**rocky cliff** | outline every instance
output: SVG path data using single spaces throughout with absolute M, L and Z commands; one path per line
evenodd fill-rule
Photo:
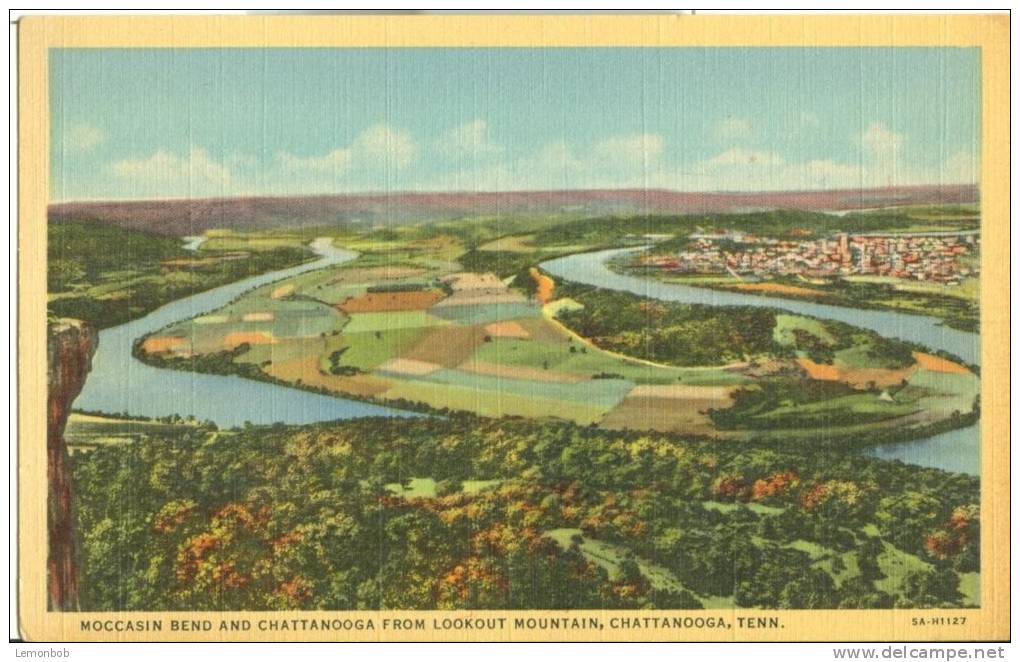
M 48 546 L 47 566 L 49 607 L 55 610 L 76 609 L 78 602 L 78 569 L 73 504 L 73 491 L 68 470 L 68 455 L 63 433 L 72 404 L 84 385 L 98 341 L 97 333 L 91 325 L 77 320 L 62 319 L 50 322 L 48 329 L 48 404 L 47 408 Z

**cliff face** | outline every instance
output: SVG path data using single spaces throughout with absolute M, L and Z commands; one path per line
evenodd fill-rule
M 84 385 L 98 341 L 98 336 L 92 325 L 76 320 L 62 319 L 50 324 L 48 330 L 48 405 L 47 409 L 48 545 L 48 557 L 47 561 L 49 608 L 56 610 L 76 609 L 78 602 L 78 569 L 73 507 L 73 492 L 68 469 L 68 455 L 63 434 L 72 403 Z

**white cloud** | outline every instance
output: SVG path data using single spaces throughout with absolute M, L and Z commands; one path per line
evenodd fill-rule
M 418 190 L 461 190 L 465 191 L 562 189 L 575 188 L 641 187 L 647 185 L 660 172 L 664 150 L 664 140 L 656 134 L 624 134 L 609 137 L 581 149 L 570 145 L 566 141 L 556 140 L 545 144 L 533 152 L 516 158 L 466 166 L 454 171 L 425 177 L 417 181 L 414 188 Z
M 466 158 L 480 158 L 489 157 L 499 154 L 502 150 L 500 146 L 493 143 L 489 137 L 487 123 L 481 119 L 474 120 L 453 128 L 443 133 L 435 145 L 440 152 L 453 159 Z
M 613 162 L 632 165 L 654 162 L 661 156 L 663 149 L 663 140 L 658 134 L 644 134 L 624 135 L 611 137 L 595 145 L 593 155 L 597 158 Z
M 78 151 L 91 151 L 105 141 L 106 137 L 105 132 L 98 128 L 87 124 L 78 124 L 69 128 L 64 135 L 64 144 L 67 149 Z
M 409 132 L 391 127 L 383 122 L 369 127 L 360 133 L 354 140 L 351 146 L 352 156 L 356 163 L 362 159 L 399 168 L 407 167 L 414 159 L 417 153 L 417 145 Z
M 871 124 L 861 135 L 860 140 L 865 156 L 880 159 L 896 159 L 900 149 L 905 141 L 905 137 L 888 129 L 884 124 L 875 122 Z
M 960 150 L 950 155 L 946 160 L 939 171 L 940 181 L 948 183 L 977 183 L 980 177 L 980 161 L 973 152 L 966 150 Z
M 743 148 L 732 148 L 691 167 L 677 188 L 689 188 L 697 190 L 728 191 L 795 190 L 834 188 L 850 184 L 851 179 L 859 170 L 854 167 L 841 165 L 831 160 L 814 160 L 803 162 L 790 162 L 776 152 L 755 151 Z
M 359 133 L 348 146 L 336 148 L 322 155 L 299 156 L 289 152 L 278 152 L 273 167 L 281 171 L 281 175 L 294 178 L 304 177 L 316 181 L 326 179 L 335 189 L 339 179 L 355 171 L 377 173 L 381 169 L 404 169 L 412 163 L 417 153 L 417 145 L 409 133 L 383 124 L 376 124 Z
M 284 172 L 296 176 L 311 174 L 318 175 L 326 174 L 336 176 L 342 175 L 350 169 L 353 159 L 352 149 L 348 148 L 339 148 L 321 156 L 300 157 L 287 152 L 282 152 L 277 155 L 277 160 L 280 167 Z
M 876 122 L 849 141 L 860 150 L 859 158 L 844 162 L 828 159 L 813 159 L 792 162 L 776 152 L 762 152 L 739 147 L 729 149 L 686 170 L 675 187 L 721 191 L 752 190 L 809 190 L 863 187 L 973 183 L 977 182 L 979 167 L 973 154 L 965 150 L 954 153 L 935 167 L 921 167 L 906 164 L 903 153 L 908 137 Z
M 469 157 L 453 159 L 449 170 L 417 158 L 418 146 L 410 133 L 378 123 L 357 135 L 349 143 L 315 156 L 281 152 L 265 161 L 254 156 L 235 153 L 214 157 L 197 145 L 182 156 L 164 149 L 144 158 L 125 159 L 100 170 L 88 191 L 92 198 L 111 190 L 113 197 L 200 197 L 249 194 L 288 195 L 374 191 L 423 190 L 498 191 L 585 188 L 659 188 L 694 191 L 810 190 L 898 185 L 977 182 L 980 163 L 970 150 L 957 151 L 935 165 L 903 167 L 907 137 L 876 122 L 847 140 L 858 152 L 841 160 L 828 158 L 793 160 L 789 154 L 737 145 L 726 147 L 706 158 L 684 160 L 684 153 L 671 153 L 661 135 L 646 133 L 614 135 L 583 147 L 555 139 L 525 154 L 510 157 L 505 149 L 484 159 Z M 485 151 L 490 144 L 484 122 L 472 122 L 456 127 L 446 134 L 451 149 Z
M 749 137 L 752 131 L 752 125 L 749 119 L 736 117 L 730 117 L 718 122 L 715 128 L 715 133 L 716 137 L 722 140 L 731 140 Z
M 232 190 L 232 172 L 221 163 L 210 157 L 204 149 L 193 146 L 185 156 L 161 150 L 146 158 L 121 160 L 110 165 L 110 172 L 121 180 L 134 197 L 146 196 L 163 197 L 183 195 L 196 196 L 224 195 Z
M 911 173 L 908 168 L 901 165 L 901 151 L 907 139 L 904 135 L 893 131 L 880 122 L 876 122 L 869 125 L 860 137 L 862 179 L 867 181 L 869 185 L 887 186 L 911 179 L 920 173 Z
M 548 167 L 556 167 L 560 168 L 571 167 L 583 167 L 583 163 L 574 153 L 566 141 L 559 140 L 547 144 L 540 148 L 536 155 L 536 160 L 538 164 Z
M 355 136 L 348 145 L 337 147 L 324 154 L 300 155 L 285 151 L 277 153 L 272 161 L 266 164 L 261 189 L 269 193 L 282 195 L 291 194 L 348 192 L 386 189 L 397 185 L 395 178 L 413 164 L 418 154 L 418 146 L 409 132 L 381 123 L 370 126 Z

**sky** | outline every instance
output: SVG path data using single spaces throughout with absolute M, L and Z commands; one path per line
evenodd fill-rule
M 50 189 L 52 201 L 414 191 L 489 191 L 607 188 L 660 188 L 687 191 L 799 190 L 918 184 L 977 183 L 980 159 L 980 56 L 977 48 L 726 48 L 368 49 L 54 49 L 50 51 L 51 165 Z

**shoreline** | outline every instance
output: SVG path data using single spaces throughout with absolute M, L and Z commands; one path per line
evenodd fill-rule
M 222 376 L 233 376 L 333 398 L 379 406 L 394 411 L 394 415 L 379 414 L 383 418 L 410 416 L 446 416 L 461 413 L 480 417 L 470 410 L 437 409 L 425 403 L 405 400 L 388 400 L 370 396 L 344 393 L 325 388 L 285 381 L 270 375 L 257 366 L 230 363 L 237 370 L 221 371 L 209 370 L 193 359 L 180 359 L 171 361 L 141 352 L 141 343 L 156 330 L 133 340 L 131 353 L 133 358 L 153 368 Z M 793 431 L 799 439 L 790 443 L 802 448 L 811 443 L 836 451 L 862 450 L 891 444 L 915 441 L 943 433 L 968 427 L 980 418 L 979 412 L 969 412 L 954 419 L 946 419 L 929 424 L 902 429 L 892 427 L 876 431 L 864 441 L 860 430 L 845 431 L 837 436 L 825 434 L 826 428 L 798 428 Z M 736 442 L 757 446 L 785 445 L 783 437 L 788 435 L 783 431 L 743 430 L 719 430 L 723 438 L 714 440 L 721 443 Z M 713 438 L 703 435 L 686 435 L 681 431 L 660 431 L 644 428 L 633 428 L 637 432 L 655 432 L 682 436 L 693 441 Z M 822 443 L 808 441 L 805 437 L 811 437 L 813 433 L 824 438 Z M 550 417 L 550 421 L 580 425 L 570 420 Z M 544 273 L 549 273 L 539 264 L 535 266 Z M 110 412 L 114 416 L 125 416 L 119 412 Z M 604 249 L 595 249 L 582 252 L 589 253 Z M 509 420 L 524 418 L 509 416 Z M 346 420 L 339 416 L 335 421 Z M 641 359 L 625 357 L 637 361 Z
M 920 317 L 938 317 L 941 326 L 966 333 L 980 334 L 980 320 L 960 320 L 937 315 L 929 315 L 906 308 L 861 302 L 860 305 L 845 305 L 838 295 L 827 292 L 819 291 L 817 297 L 802 297 L 784 296 L 780 293 L 763 290 L 744 290 L 720 283 L 686 283 L 681 280 L 671 280 L 667 277 L 659 274 L 660 270 L 620 264 L 616 261 L 607 261 L 607 268 L 618 274 L 640 278 L 644 278 L 664 284 L 694 287 L 710 290 L 735 293 L 782 301 L 805 302 L 836 306 L 850 310 L 868 310 L 889 312 Z

